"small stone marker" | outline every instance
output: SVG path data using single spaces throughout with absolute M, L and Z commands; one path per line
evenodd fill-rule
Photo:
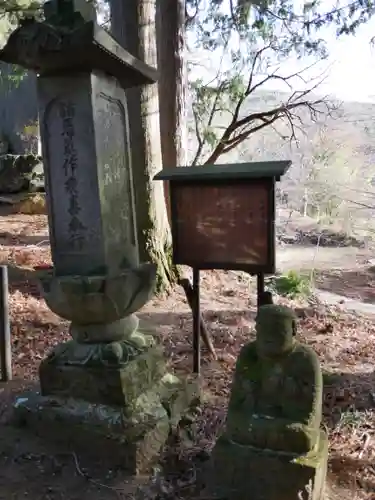
M 270 304 L 260 307 L 256 322 L 256 340 L 243 347 L 238 358 L 230 397 L 225 430 L 214 447 L 208 472 L 209 490 L 215 497 L 230 500 L 289 500 L 301 498 L 312 500 L 323 500 L 328 451 L 328 441 L 326 433 L 320 429 L 322 410 L 322 374 L 317 355 L 312 350 L 295 339 L 296 319 L 292 310 L 282 306 Z
M 45 23 L 27 20 L 10 37 L 7 45 L 0 53 L 0 58 L 38 71 L 38 93 L 52 255 L 54 270 L 39 271 L 44 297 L 53 312 L 70 321 L 71 340 L 57 345 L 42 362 L 39 369 L 41 392 L 28 394 L 18 400 L 14 408 L 17 418 L 30 425 L 43 437 L 49 436 L 86 452 L 106 458 L 112 466 L 119 466 L 134 474 L 146 470 L 165 442 L 172 428 L 177 425 L 197 395 L 197 385 L 169 372 L 162 350 L 149 327 L 141 327 L 135 314 L 153 295 L 157 270 L 152 263 L 139 263 L 131 161 L 128 137 L 128 115 L 124 87 L 150 83 L 155 80 L 157 72 L 129 54 L 91 20 L 89 12 L 76 8 L 79 2 L 71 0 L 59 0 L 47 4 Z

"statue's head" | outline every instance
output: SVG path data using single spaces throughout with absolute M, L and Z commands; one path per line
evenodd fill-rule
M 277 357 L 286 353 L 291 350 L 294 344 L 297 324 L 295 315 L 292 309 L 287 307 L 273 304 L 268 304 L 260 307 L 256 319 L 256 338 L 257 350 L 260 357 L 270 358 Z

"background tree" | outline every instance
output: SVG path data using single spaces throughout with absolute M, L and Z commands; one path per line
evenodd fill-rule
M 294 31 L 294 21 L 290 23 L 289 29 L 285 31 L 285 21 L 272 16 L 259 18 L 258 10 L 244 9 L 244 4 L 232 1 L 229 11 L 226 2 L 210 2 L 209 8 L 200 10 L 198 5 L 190 20 L 189 29 L 194 30 L 195 39 L 190 50 L 202 49 L 211 51 L 219 62 L 215 72 L 211 71 L 205 78 L 200 76 L 194 61 L 190 65 L 190 85 L 191 103 L 197 146 L 192 159 L 192 164 L 214 163 L 224 154 L 229 152 L 256 133 L 266 127 L 275 127 L 279 124 L 288 123 L 290 133 L 283 132 L 285 139 L 296 139 L 296 129 L 301 130 L 303 125 L 299 111 L 303 108 L 309 109 L 309 119 L 315 120 L 320 116 L 331 112 L 331 108 L 326 99 L 316 97 L 313 92 L 318 89 L 321 79 L 317 78 L 309 86 L 306 79 L 311 78 L 312 64 L 304 71 L 296 72 L 286 71 L 291 57 L 315 56 L 318 60 L 326 55 L 324 43 L 307 35 L 297 37 Z M 252 95 L 276 82 L 290 93 L 271 106 L 251 112 L 247 104 Z M 300 84 L 301 91 L 291 91 L 293 85 Z M 200 57 L 199 66 L 203 66 Z
M 344 0 L 338 0 L 329 6 L 325 0 L 312 0 L 301 3 L 297 3 L 289 0 L 238 0 L 237 4 L 231 0 L 216 0 L 217 5 L 225 5 L 228 1 L 233 15 L 239 14 L 241 18 L 248 20 L 253 15 L 253 22 L 267 23 L 280 21 L 284 23 L 284 27 L 298 40 L 307 35 L 311 36 L 322 28 L 328 25 L 335 25 L 337 36 L 352 34 L 363 24 L 367 23 L 375 15 L 375 2 L 371 0 L 354 0 L 349 2 Z M 323 40 L 309 39 L 314 44 Z M 190 0 L 195 3 L 195 0 Z
M 351 221 L 353 210 L 360 208 L 355 200 L 358 192 L 370 192 L 369 172 L 364 168 L 365 160 L 363 153 L 356 148 L 355 141 L 351 142 L 347 141 L 343 143 L 327 126 L 321 128 L 311 142 L 311 150 L 305 152 L 302 159 L 301 177 L 298 184 L 304 186 L 306 194 L 306 206 L 301 210 L 313 217 L 317 217 L 318 221 L 330 224 L 337 223 L 347 232 L 351 232 Z M 339 178 L 332 182 L 337 176 L 337 172 L 340 172 Z
M 162 161 L 160 135 L 158 85 L 156 84 L 127 90 L 131 146 L 139 245 L 141 260 L 155 262 L 158 267 L 158 290 L 166 289 L 173 278 L 173 270 L 170 257 L 170 251 L 171 239 L 162 183 L 154 182 L 153 177 L 162 168 Z M 110 0 L 111 22 L 112 33 L 123 46 L 134 55 L 152 66 L 157 67 L 156 24 L 156 0 Z
M 186 35 L 185 24 L 186 20 L 185 5 L 185 0 L 157 0 L 157 39 L 159 79 L 158 83 L 160 110 L 160 125 L 162 160 L 164 167 L 187 164 L 187 147 L 188 143 L 187 130 L 187 92 L 188 88 L 187 67 L 185 58 L 186 42 Z M 164 188 L 167 209 L 169 213 L 169 202 L 168 183 L 164 183 Z

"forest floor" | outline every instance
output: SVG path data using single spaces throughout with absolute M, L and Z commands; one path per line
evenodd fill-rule
M 50 348 L 68 337 L 67 324 L 51 312 L 40 297 L 33 275 L 32 267 L 50 262 L 47 222 L 44 216 L 9 215 L 0 219 L 0 262 L 9 264 L 11 322 L 14 380 L 6 384 L 0 384 L 0 499 L 91 500 L 133 498 L 134 482 L 128 483 L 120 471 L 110 470 L 105 463 L 79 455 L 75 450 L 61 448 L 38 439 L 25 430 L 10 425 L 12 402 L 22 390 L 37 385 L 38 365 Z M 329 433 L 330 447 L 328 494 L 330 500 L 375 499 L 375 377 L 373 368 L 375 352 L 375 325 L 373 318 L 347 311 L 343 302 L 337 306 L 323 304 L 318 299 L 292 302 L 279 298 L 279 302 L 294 306 L 300 318 L 299 337 L 317 351 L 326 374 L 324 392 L 324 426 Z M 254 280 L 240 272 L 202 272 L 202 310 L 219 358 L 213 362 L 204 350 L 202 362 L 203 385 L 206 397 L 197 424 L 194 443 L 184 447 L 172 443 L 166 447 L 159 465 L 164 474 L 157 480 L 145 482 L 140 488 L 137 498 L 174 499 L 199 497 L 199 487 L 196 478 L 206 455 L 202 450 L 209 452 L 224 420 L 233 367 L 240 348 L 252 337 L 255 312 Z M 325 249 L 294 247 L 278 249 L 279 268 L 315 269 L 314 275 L 319 287 L 375 304 L 375 275 L 371 266 L 369 251 L 355 248 Z M 140 316 L 154 324 L 173 366 L 178 372 L 190 373 L 192 365 L 191 352 L 192 322 L 182 289 L 177 288 L 168 296 L 156 298 L 142 310 Z

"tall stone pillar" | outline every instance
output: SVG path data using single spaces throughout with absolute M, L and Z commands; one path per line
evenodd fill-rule
M 45 22 L 25 21 L 10 37 L 6 46 L 0 53 L 0 59 L 38 72 L 38 99 L 52 255 L 54 268 L 40 278 L 45 301 L 55 313 L 69 321 L 72 340 L 56 346 L 42 362 L 40 368 L 41 393 L 27 394 L 16 402 L 16 414 L 41 434 L 83 445 L 84 449 L 102 455 L 106 449 L 110 458 L 134 474 L 145 469 L 164 444 L 172 427 L 177 425 L 197 394 L 195 384 L 179 378 L 169 371 L 160 346 L 150 330 L 142 328 L 135 313 L 153 296 L 157 270 L 152 263 L 139 263 L 130 145 L 128 139 L 128 114 L 124 89 L 132 86 L 150 84 L 156 81 L 156 70 L 134 58 L 107 33 L 97 25 L 87 3 L 70 0 L 57 0 L 45 3 Z

